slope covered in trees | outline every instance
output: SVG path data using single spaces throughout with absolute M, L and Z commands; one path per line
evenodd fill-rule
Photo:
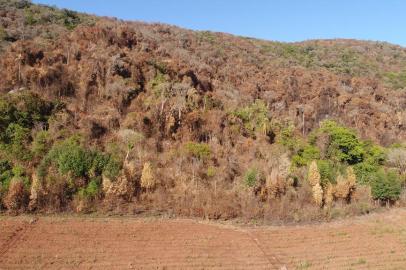
M 3 208 L 11 211 L 110 210 L 138 212 L 148 210 L 171 212 L 176 214 L 227 218 L 240 216 L 295 220 L 331 217 L 334 208 L 346 213 L 368 212 L 373 206 L 372 199 L 393 203 L 402 197 L 405 170 L 406 108 L 406 48 L 384 43 L 350 40 L 317 40 L 298 43 L 280 43 L 210 32 L 197 32 L 166 25 L 121 21 L 116 19 L 102 18 L 44 6 L 34 5 L 27 1 L 8 1 L 0 0 L 0 125 L 1 135 L 0 160 L 0 194 Z

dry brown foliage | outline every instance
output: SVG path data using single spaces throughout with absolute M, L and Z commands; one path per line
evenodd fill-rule
M 314 202 L 320 207 L 322 206 L 323 202 L 323 190 L 320 184 L 317 184 L 312 187 L 312 189 Z
M 331 207 L 333 203 L 334 199 L 334 186 L 330 183 L 328 183 L 326 189 L 325 187 L 324 196 L 324 200 L 325 204 L 327 207 Z
M 29 200 L 30 200 L 29 204 L 29 208 L 30 210 L 34 210 L 38 205 L 39 201 L 41 198 L 43 190 L 42 184 L 40 180 L 37 176 L 35 172 L 32 176 L 31 187 Z
M 25 10 L 11 5 L 11 1 L 1 1 L 3 12 L 0 21 L 11 40 L 0 41 L 0 93 L 17 93 L 24 90 L 36 93 L 42 98 L 63 105 L 63 109 L 54 114 L 49 122 L 49 132 L 54 142 L 76 133 L 84 134 L 89 147 L 105 150 L 109 143 L 118 144 L 125 163 L 117 179 L 102 178 L 102 188 L 106 199 L 110 199 L 116 210 L 122 207 L 120 197 L 126 202 L 136 200 L 141 207 L 187 215 L 221 218 L 228 218 L 240 216 L 306 220 L 305 209 L 312 218 L 320 215 L 323 199 L 327 206 L 333 204 L 331 195 L 347 201 L 356 190 L 353 171 L 347 171 L 347 179 L 339 179 L 337 186 L 333 188 L 329 186 L 323 191 L 320 185 L 320 175 L 315 160 L 310 165 L 309 172 L 304 166 L 296 171 L 295 187 L 289 175 L 290 163 L 288 154 L 278 148 L 272 128 L 267 127 L 261 132 L 250 132 L 241 118 L 233 113 L 250 105 L 257 99 L 263 100 L 271 121 L 277 121 L 276 129 L 289 122 L 306 135 L 326 117 L 339 119 L 342 123 L 359 131 L 360 135 L 387 144 L 406 137 L 406 130 L 403 128 L 406 94 L 384 85 L 381 75 L 403 68 L 406 51 L 393 45 L 350 40 L 312 41 L 294 44 L 288 44 L 243 38 L 226 34 L 206 32 L 196 32 L 172 26 L 121 21 L 105 18 L 96 18 L 81 14 L 82 22 L 73 29 L 67 29 L 62 22 L 25 24 Z M 31 194 L 31 208 L 63 210 L 70 208 L 68 180 L 53 168 L 40 186 L 33 176 Z M 212 153 L 203 161 L 197 161 L 185 155 L 182 147 L 189 141 L 208 145 Z M 256 165 L 265 179 L 259 179 L 258 187 L 248 192 L 239 185 L 248 167 Z M 324 136 L 317 143 L 324 158 L 330 137 Z M 355 55 L 356 63 L 347 70 L 347 63 L 342 62 L 348 52 Z M 301 61 L 307 57 L 308 48 L 315 56 L 310 67 Z M 381 56 L 388 61 L 378 61 L 376 55 Z M 141 164 L 148 159 L 154 166 L 153 171 L 149 163 Z M 36 7 L 50 13 L 52 9 Z M 207 174 L 209 166 L 215 174 Z M 140 187 L 150 191 L 144 194 Z M 20 189 L 16 184 L 14 194 Z M 303 115 L 306 121 L 303 129 Z
M 23 181 L 21 179 L 13 178 L 10 183 L 10 186 L 7 194 L 3 200 L 3 202 L 6 207 L 9 211 L 15 211 L 19 210 L 23 207 L 25 206 L 27 198 L 27 193 L 26 193 Z
M 321 178 L 320 175 L 316 161 L 312 161 L 309 167 L 308 174 L 308 180 L 311 186 L 315 186 L 320 183 Z
M 349 184 L 347 180 L 344 176 L 340 175 L 339 175 L 336 180 L 335 192 L 334 194 L 336 198 L 343 199 L 347 199 L 347 198 L 350 193 L 350 188 Z
M 155 179 L 150 162 L 145 162 L 143 168 L 141 177 L 141 181 L 140 183 L 142 188 L 146 189 L 148 191 L 152 190 L 155 187 L 156 183 Z

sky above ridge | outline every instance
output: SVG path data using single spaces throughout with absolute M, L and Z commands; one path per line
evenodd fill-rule
M 270 0 L 147 0 L 47 0 L 33 0 L 33 2 L 104 16 L 116 17 L 122 19 L 139 21 L 167 23 L 194 30 L 206 30 L 231 33 L 232 34 L 271 40 L 294 42 L 312 39 L 341 38 L 349 38 L 385 41 L 399 45 L 406 46 L 406 1 L 402 0 Z

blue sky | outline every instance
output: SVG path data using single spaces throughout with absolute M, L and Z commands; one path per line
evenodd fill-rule
M 134 20 L 150 22 L 159 22 L 177 25 L 189 29 L 225 32 L 239 35 L 279 41 L 299 41 L 320 38 L 350 38 L 385 41 L 406 46 L 406 1 L 400 0 L 282 0 L 159 0 L 34 0 L 34 2 L 100 15 L 110 16 L 128 20 Z

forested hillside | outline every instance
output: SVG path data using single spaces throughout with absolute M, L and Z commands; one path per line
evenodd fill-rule
M 404 190 L 406 167 L 406 48 L 381 42 L 350 40 L 316 40 L 297 43 L 282 43 L 235 36 L 222 33 L 191 31 L 168 25 L 131 22 L 99 17 L 33 4 L 28 1 L 0 1 L 0 208 L 9 212 L 56 212 L 60 211 L 133 213 L 150 212 L 214 218 L 263 218 L 275 221 L 303 221 L 366 213 L 381 205 L 400 205 L 406 202 Z

